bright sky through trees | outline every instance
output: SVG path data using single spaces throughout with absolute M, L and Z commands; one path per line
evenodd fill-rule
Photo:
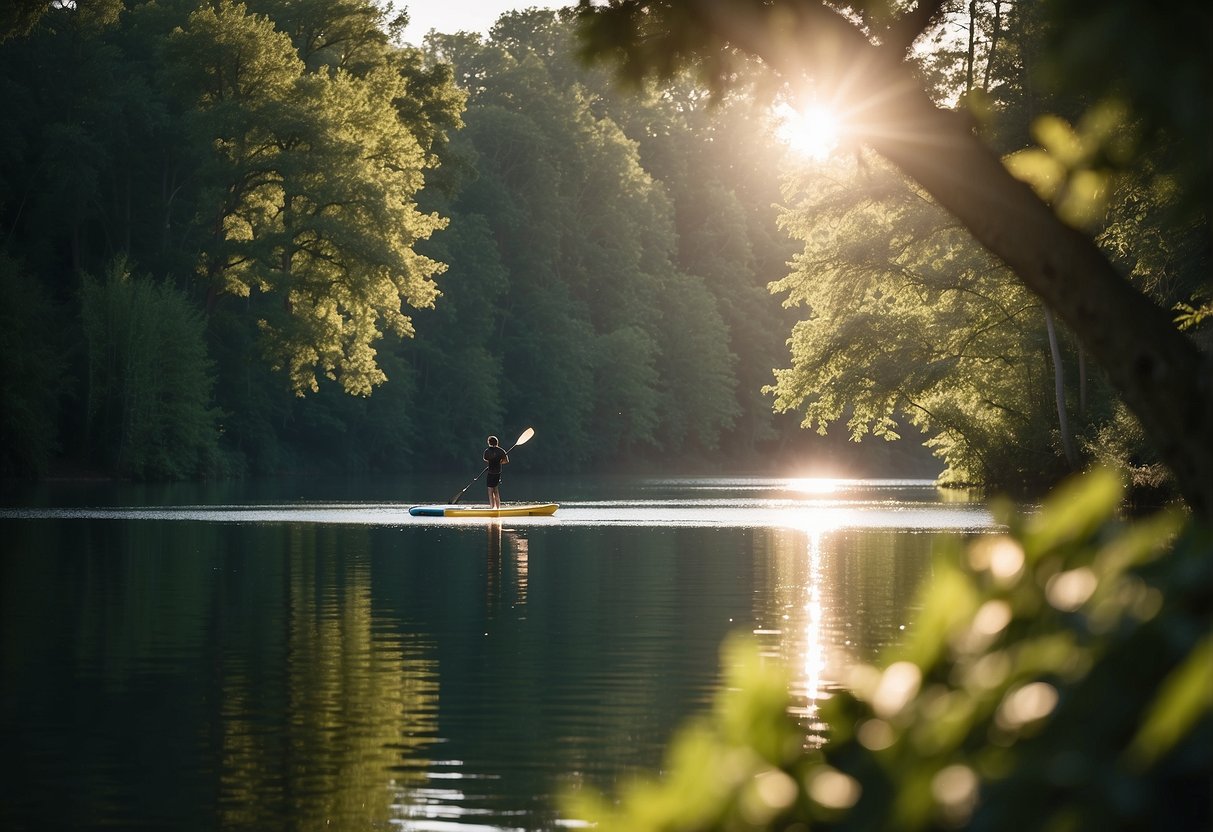
M 418 0 L 402 3 L 398 0 L 397 6 L 403 5 L 408 11 L 410 22 L 403 35 L 405 41 L 418 45 L 430 29 L 449 34 L 458 31 L 474 31 L 486 34 L 500 15 L 508 11 L 535 7 L 542 8 L 558 8 L 571 3 L 557 0 Z

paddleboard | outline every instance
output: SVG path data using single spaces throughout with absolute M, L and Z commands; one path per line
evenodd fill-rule
M 485 506 L 460 506 L 456 505 L 414 506 L 408 510 L 411 516 L 464 517 L 508 517 L 553 515 L 558 508 L 558 504 L 507 504 L 496 510 Z

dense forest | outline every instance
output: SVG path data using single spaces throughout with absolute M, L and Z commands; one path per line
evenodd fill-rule
M 863 149 L 841 147 L 828 161 L 798 156 L 781 137 L 774 101 L 799 102 L 752 61 L 731 65 L 728 89 L 711 94 L 689 73 L 624 94 L 608 71 L 581 62 L 574 14 L 535 10 L 505 14 L 488 35 L 431 33 L 419 47 L 398 40 L 404 18 L 364 0 L 329 2 L 162 0 L 55 7 L 31 23 L 10 23 L 0 54 L 7 129 L 0 143 L 0 329 L 3 333 L 0 474 L 27 477 L 69 470 L 154 479 L 326 470 L 401 470 L 453 466 L 477 453 L 486 432 L 540 431 L 527 460 L 544 469 L 781 467 L 826 460 L 861 473 L 943 472 L 945 481 L 1019 489 L 1043 486 L 1097 458 L 1129 467 L 1146 483 L 1162 478 L 1141 429 L 1062 323 L 904 175 Z M 935 97 L 986 114 L 979 128 L 1007 154 L 1029 147 L 1034 115 L 1080 113 L 1084 107 L 1030 82 L 1044 25 L 1028 3 L 959 4 L 916 63 Z M 1208 313 L 1209 242 L 1203 215 L 1178 221 L 1164 145 L 1153 168 L 1099 180 L 1100 208 L 1083 218 L 1112 259 L 1198 338 Z M 1099 125 L 1056 118 L 1051 141 L 1100 155 Z M 868 434 L 904 442 L 865 442 L 860 457 L 847 448 Z

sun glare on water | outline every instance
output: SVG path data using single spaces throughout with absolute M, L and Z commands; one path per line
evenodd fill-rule
M 840 485 L 838 480 L 826 477 L 803 477 L 788 480 L 785 486 L 785 490 L 805 494 L 829 494 L 837 491 Z
M 778 137 L 793 151 L 816 161 L 824 161 L 839 144 L 841 127 L 838 117 L 830 109 L 820 105 L 810 105 L 801 109 L 796 109 L 786 104 L 781 104 L 776 109 L 775 113 L 778 124 L 776 131 Z

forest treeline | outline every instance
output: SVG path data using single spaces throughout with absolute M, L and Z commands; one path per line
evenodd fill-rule
M 464 467 L 489 430 L 507 435 L 533 424 L 544 439 L 527 449 L 529 463 L 552 470 L 776 464 L 818 456 L 838 459 L 848 438 L 906 435 L 906 443 L 864 443 L 868 461 L 900 473 L 922 463 L 926 438 L 950 481 L 1019 488 L 1049 483 L 1097 456 L 1148 471 L 1153 458 L 1133 420 L 1046 309 L 906 179 L 859 150 L 825 164 L 796 163 L 780 139 L 757 66 L 736 66 L 733 91 L 715 99 L 691 78 L 623 95 L 607 71 L 582 65 L 572 17 L 540 9 L 503 15 L 489 35 L 431 33 L 420 48 L 399 42 L 402 19 L 366 0 L 328 2 L 163 0 L 56 7 L 0 45 L 7 128 L 0 142 L 0 319 L 4 396 L 0 468 L 6 476 L 32 476 L 66 466 L 149 480 L 331 469 L 348 471 Z M 1029 3 L 959 14 L 977 41 L 942 43 L 921 62 L 940 99 L 966 95 L 992 113 L 984 126 L 1008 152 L 1025 147 L 1040 93 L 1027 81 L 1039 33 Z M 1199 324 L 1208 247 L 1198 222 L 1174 228 L 1166 181 L 1149 171 L 1120 183 L 1101 218 L 1103 243 L 1146 289 Z M 801 424 L 819 429 L 842 422 L 817 446 Z
M 555 469 L 675 460 L 693 469 L 718 453 L 739 461 L 796 430 L 794 419 L 779 428 L 761 391 L 783 350 L 790 319 L 764 287 L 785 272 L 792 245 L 775 227 L 778 146 L 764 123 L 738 101 L 717 109 L 692 85 L 638 101 L 613 95 L 609 77 L 580 69 L 569 22 L 545 11 L 504 17 L 491 35 L 434 36 L 424 51 L 393 39 L 403 21 L 362 0 L 328 3 L 162 1 L 49 10 L 29 33 L 0 44 L 7 128 L 0 149 L 0 206 L 5 242 L 0 268 L 5 368 L 3 471 L 9 475 L 39 474 L 64 461 L 89 470 L 149 479 L 306 470 L 394 470 L 465 463 L 490 431 L 505 433 L 533 424 L 544 438 L 527 451 L 529 463 Z

